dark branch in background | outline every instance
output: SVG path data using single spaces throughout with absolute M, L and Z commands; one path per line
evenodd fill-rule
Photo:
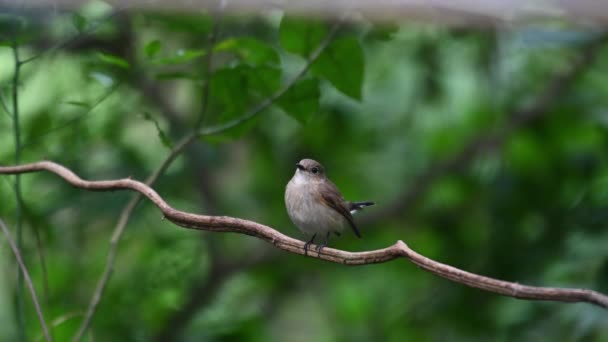
M 522 126 L 546 116 L 551 110 L 556 100 L 564 96 L 576 78 L 585 71 L 595 58 L 601 45 L 608 39 L 608 35 L 604 34 L 583 48 L 581 53 L 567 71 L 555 75 L 545 88 L 535 99 L 531 104 L 523 109 L 515 110 L 510 116 L 510 121 L 497 132 L 482 135 L 473 140 L 459 152 L 453 156 L 432 166 L 413 181 L 411 187 L 389 204 L 378 208 L 361 219 L 362 224 L 377 222 L 387 217 L 401 216 L 411 208 L 429 188 L 435 180 L 445 175 L 462 169 L 471 162 L 479 155 L 489 150 L 499 148 L 509 136 Z
M 47 341 L 52 341 L 48 330 L 45 321 L 40 304 L 37 297 L 35 289 L 26 266 L 24 262 L 19 249 L 11 237 L 8 229 L 2 220 L 0 218 L 0 226 L 13 252 L 18 263 L 20 269 L 24 277 L 26 283 L 30 291 L 37 315 L 39 319 L 44 336 Z
M 304 76 L 312 64 L 333 39 L 341 24 L 339 20 L 332 28 L 328 34 L 315 50 L 311 54 L 301 71 L 282 87 L 241 117 L 226 123 L 204 129 L 197 130 L 183 137 L 177 144 L 169 154 L 158 169 L 146 180 L 146 184 L 151 185 L 160 177 L 171 164 L 183 151 L 187 147 L 197 139 L 198 137 L 217 134 L 246 122 L 260 113 L 271 105 Z M 134 196 L 124 209 L 114 230 L 111 239 L 105 268 L 99 280 L 86 312 L 84 320 L 72 341 L 81 341 L 91 322 L 93 316 L 104 292 L 112 272 L 117 252 L 118 243 L 131 216 L 135 208 L 142 198 L 141 193 Z M 207 91 L 209 91 L 209 87 L 206 87 Z
M 20 71 L 23 63 L 20 59 L 19 54 L 19 49 L 17 43 L 17 37 L 15 37 L 11 46 L 13 54 L 14 70 L 12 81 L 12 101 L 13 111 L 12 115 L 13 123 L 15 158 L 15 163 L 19 165 L 21 158 L 21 133 L 18 95 L 18 88 L 20 81 Z M 22 251 L 23 247 L 22 216 L 22 204 L 21 183 L 19 175 L 15 175 L 14 189 L 16 200 L 15 220 L 17 240 L 17 249 Z M 23 293 L 23 273 L 18 269 L 17 286 L 17 318 L 19 330 L 19 341 L 25 341 L 25 315 Z
M 318 253 L 307 253 L 311 257 L 347 265 L 361 265 L 381 263 L 404 257 L 421 268 L 439 276 L 461 284 L 506 296 L 523 299 L 568 302 L 586 302 L 608 309 L 608 296 L 589 289 L 559 288 L 528 286 L 495 279 L 467 272 L 427 258 L 411 249 L 402 241 L 383 249 L 361 252 L 349 252 L 325 247 Z M 213 232 L 230 232 L 250 235 L 264 240 L 283 250 L 296 254 L 305 255 L 304 242 L 287 236 L 272 228 L 252 221 L 225 216 L 213 216 L 199 215 L 181 211 L 173 208 L 162 199 L 152 188 L 141 182 L 130 179 L 124 179 L 100 181 L 85 181 L 68 169 L 58 164 L 48 161 L 40 161 L 35 163 L 13 166 L 0 167 L 0 174 L 18 174 L 45 170 L 57 174 L 73 186 L 92 191 L 111 191 L 127 189 L 137 191 L 146 197 L 160 209 L 165 218 L 182 227 Z

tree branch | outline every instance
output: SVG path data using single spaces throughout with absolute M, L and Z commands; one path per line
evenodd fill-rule
M 35 307 L 46 341 L 52 341 L 47 327 L 45 321 L 40 304 L 37 297 L 35 289 L 26 266 L 23 260 L 19 249 L 11 237 L 8 229 L 2 220 L 0 218 L 0 226 L 16 258 L 21 271 L 24 277 L 25 282 L 28 287 Z
M 393 245 L 382 249 L 362 252 L 349 252 L 325 247 L 319 252 L 306 253 L 310 257 L 347 265 L 361 265 L 381 263 L 404 257 L 423 269 L 441 277 L 472 287 L 498 294 L 522 299 L 567 302 L 586 302 L 608 309 L 608 296 L 589 289 L 559 288 L 528 286 L 495 279 L 467 272 L 425 257 L 411 249 L 401 240 Z M 209 216 L 190 213 L 175 209 L 165 202 L 160 195 L 144 183 L 130 179 L 125 179 L 98 181 L 85 181 L 70 170 L 59 164 L 49 161 L 41 161 L 36 163 L 0 167 L 0 174 L 19 174 L 46 170 L 58 175 L 71 184 L 76 187 L 92 191 L 134 190 L 146 197 L 158 207 L 166 218 L 181 227 L 214 232 L 231 232 L 249 235 L 265 240 L 280 249 L 296 254 L 305 255 L 304 242 L 287 236 L 272 228 L 256 222 L 227 216 Z
M 338 21 L 317 48 L 313 51 L 302 69 L 285 85 L 242 116 L 226 123 L 199 130 L 197 126 L 195 131 L 183 137 L 176 145 L 163 162 L 146 181 L 146 185 L 152 185 L 165 171 L 180 154 L 187 147 L 199 137 L 216 134 L 244 123 L 258 114 L 271 105 L 304 76 L 314 61 L 318 58 L 321 53 L 333 39 L 342 22 Z M 99 280 L 86 312 L 84 320 L 75 336 L 72 341 L 80 341 L 88 328 L 107 284 L 112 273 L 114 263 L 116 256 L 118 243 L 131 216 L 138 203 L 141 201 L 143 192 L 135 195 L 123 210 L 111 237 L 109 250 L 104 270 Z M 215 33 L 211 34 L 210 39 L 215 39 Z M 207 85 L 205 92 L 210 91 Z M 206 111 L 207 105 L 204 108 Z

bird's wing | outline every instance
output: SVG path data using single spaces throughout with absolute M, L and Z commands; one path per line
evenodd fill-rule
M 321 183 L 319 189 L 320 199 L 324 204 L 333 209 L 342 215 L 348 222 L 357 237 L 361 238 L 361 235 L 348 208 L 348 204 L 345 202 L 336 186 L 329 181 Z

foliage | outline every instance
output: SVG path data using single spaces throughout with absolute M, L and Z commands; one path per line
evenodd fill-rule
M 435 180 L 408 206 L 360 226 L 365 239 L 359 240 L 348 233 L 331 241 L 333 247 L 350 250 L 367 250 L 384 247 L 401 239 L 426 256 L 481 274 L 533 285 L 582 287 L 608 292 L 608 236 L 606 232 L 608 193 L 607 50 L 570 85 L 564 95 L 552 99 L 545 115 L 509 131 L 514 112 L 534 101 L 555 75 L 568 69 L 593 34 L 573 28 L 547 28 L 549 34 L 523 28 L 504 33 L 406 23 L 386 25 L 358 21 L 344 24 L 307 73 L 269 107 L 235 127 L 196 142 L 165 172 L 153 187 L 174 206 L 182 210 L 246 218 L 267 224 L 295 237 L 303 238 L 286 216 L 282 193 L 297 161 L 306 156 L 321 161 L 346 198 L 378 202 L 359 217 L 362 223 L 422 181 L 420 177 L 482 136 L 492 132 L 505 138 Z M 221 18 L 203 13 L 114 12 L 99 4 L 84 7 L 75 13 L 49 12 L 47 19 L 6 13 L 0 16 L 0 96 L 10 111 L 14 61 L 11 46 L 17 42 L 23 61 L 19 91 L 23 162 L 50 159 L 69 166 L 89 179 L 148 178 L 179 140 L 202 123 L 202 129 L 237 120 L 284 86 L 331 31 L 331 22 L 291 17 Z M 91 325 L 89 340 L 150 340 L 168 331 L 173 339 L 188 341 L 228 339 L 261 340 L 608 340 L 606 312 L 592 306 L 522 301 L 481 292 L 434 277 L 401 261 L 353 269 L 276 251 L 272 246 L 245 236 L 184 230 L 164 221 L 153 206 L 145 202 L 137 207 L 120 242 L 114 271 Z M 75 334 L 106 261 L 111 232 L 131 193 L 96 193 L 73 189 L 50 174 L 29 174 L 21 177 L 24 206 L 24 257 L 36 285 L 48 321 L 65 321 L 51 328 L 56 341 L 68 340 Z M 17 334 L 15 310 L 16 264 L 1 238 L 0 340 L 14 340 Z M 0 114 L 0 164 L 14 163 L 13 112 Z M 0 176 L 0 216 L 13 228 L 16 204 L 12 177 Z M 27 340 L 36 339 L 41 331 L 30 301 L 26 298 Z M 212 46 L 207 42 L 219 24 Z

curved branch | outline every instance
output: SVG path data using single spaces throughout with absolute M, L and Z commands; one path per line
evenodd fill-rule
M 467 272 L 425 257 L 411 249 L 401 240 L 393 245 L 382 249 L 362 252 L 349 252 L 325 247 L 319 252 L 309 252 L 307 256 L 347 265 L 361 265 L 387 262 L 399 258 L 405 258 L 425 270 L 442 277 L 464 285 L 507 296 L 523 299 L 568 302 L 586 302 L 608 309 L 608 296 L 595 291 L 585 289 L 557 288 L 528 286 L 495 279 Z M 93 191 L 111 191 L 127 189 L 137 191 L 154 203 L 161 211 L 165 218 L 182 227 L 215 232 L 233 232 L 253 236 L 264 240 L 283 250 L 305 256 L 304 242 L 287 236 L 268 226 L 252 221 L 225 216 L 210 216 L 193 214 L 175 209 L 165 202 L 159 194 L 144 183 L 130 179 L 123 179 L 99 181 L 85 181 L 70 170 L 59 164 L 49 161 L 41 161 L 36 163 L 0 167 L 0 174 L 19 174 L 46 170 L 58 175 L 75 187 Z

